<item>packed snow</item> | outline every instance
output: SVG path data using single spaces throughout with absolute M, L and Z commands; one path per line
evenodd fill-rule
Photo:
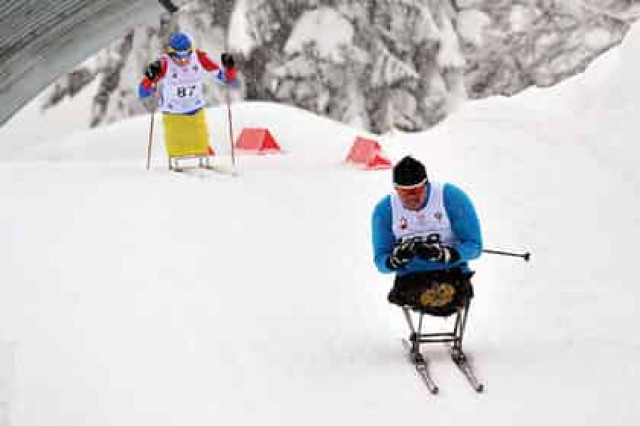
M 636 24 L 621 47 L 604 54 L 587 72 L 549 90 L 531 90 L 518 97 L 469 102 L 432 130 L 417 134 L 393 134 L 379 139 L 392 161 L 410 152 L 425 162 L 431 179 L 455 183 L 470 195 L 480 216 L 486 248 L 532 251 L 532 262 L 487 254 L 474 263 L 476 296 L 472 304 L 465 346 L 486 386 L 485 394 L 475 394 L 448 358 L 445 346 L 426 347 L 441 394 L 430 396 L 406 359 L 399 339 L 409 334 L 400 311 L 385 301 L 393 277 L 375 271 L 370 244 L 370 214 L 376 202 L 391 190 L 389 171 L 358 171 L 342 163 L 355 137 L 363 132 L 278 103 L 233 103 L 234 131 L 251 126 L 268 127 L 285 152 L 270 156 L 237 156 L 238 178 L 204 171 L 181 174 L 167 172 L 159 116 L 156 122 L 151 171 L 145 170 L 149 116 L 111 126 L 5 149 L 0 164 L 0 257 L 4 260 L 0 288 L 0 424 L 20 426 L 132 426 L 392 424 L 591 425 L 637 423 L 640 412 L 636 399 L 640 374 L 637 361 L 640 292 L 635 271 L 640 205 L 637 134 L 640 91 L 634 70 L 640 66 L 640 28 Z M 226 108 L 222 106 L 207 111 L 220 164 L 230 164 Z M 12 121 L 0 130 L 1 150 L 18 125 Z M 428 324 L 437 328 L 451 323 L 435 317 Z

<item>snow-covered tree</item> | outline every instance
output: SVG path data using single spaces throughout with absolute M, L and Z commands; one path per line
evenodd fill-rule
M 231 49 L 240 65 L 242 86 L 235 96 L 243 99 L 277 101 L 290 104 L 379 133 L 388 132 L 393 126 L 410 131 L 426 129 L 441 120 L 462 100 L 497 95 L 512 95 L 532 85 L 549 86 L 583 70 L 593 59 L 620 41 L 633 21 L 640 17 L 640 4 L 636 0 L 323 0 L 180 0 L 181 10 L 170 20 L 167 13 L 157 24 L 137 29 L 59 79 L 51 88 L 48 107 L 85 89 L 95 96 L 91 125 L 98 125 L 147 111 L 136 95 L 136 87 L 144 68 L 165 46 L 171 32 L 178 29 L 190 33 L 197 46 L 217 57 L 224 50 Z M 221 88 L 212 83 L 205 86 L 205 95 L 209 105 L 222 102 Z M 234 27 L 242 27 L 242 40 L 229 40 Z

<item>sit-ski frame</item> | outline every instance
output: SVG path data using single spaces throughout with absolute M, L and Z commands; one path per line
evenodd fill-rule
M 192 166 L 192 168 L 199 168 L 212 169 L 210 162 L 211 155 L 207 154 L 201 155 L 190 155 L 184 156 L 168 157 L 168 166 L 170 171 L 175 171 L 179 172 L 185 170 L 185 167 L 180 167 L 178 161 L 179 160 L 184 160 L 197 159 L 198 161 L 197 166 Z
M 418 324 L 416 329 L 410 310 L 411 308 L 407 306 L 402 307 L 403 312 L 411 333 L 408 342 L 404 341 L 408 351 L 410 360 L 414 365 L 431 393 L 436 394 L 440 390 L 433 380 L 428 369 L 428 360 L 420 351 L 420 345 L 424 343 L 450 343 L 451 347 L 450 352 L 452 360 L 458 368 L 464 375 L 476 392 L 483 392 L 484 386 L 477 378 L 473 370 L 467 357 L 462 350 L 463 337 L 467 322 L 470 299 L 468 299 L 463 306 L 457 311 L 453 330 L 449 332 L 425 333 L 422 332 L 424 315 L 429 315 L 424 312 L 418 311 Z

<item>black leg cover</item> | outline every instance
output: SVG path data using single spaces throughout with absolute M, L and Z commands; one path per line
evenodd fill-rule
M 412 310 L 437 316 L 449 316 L 465 305 L 468 300 L 473 297 L 473 289 L 470 279 L 474 272 L 463 272 L 459 267 L 445 270 L 414 273 L 396 277 L 393 287 L 388 296 L 388 302 L 401 306 L 409 306 Z

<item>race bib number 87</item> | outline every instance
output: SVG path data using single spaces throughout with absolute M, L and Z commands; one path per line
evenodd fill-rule
M 194 96 L 196 90 L 196 86 L 194 85 L 190 85 L 188 86 L 178 86 L 176 89 L 176 94 L 178 98 L 183 98 L 190 97 Z

